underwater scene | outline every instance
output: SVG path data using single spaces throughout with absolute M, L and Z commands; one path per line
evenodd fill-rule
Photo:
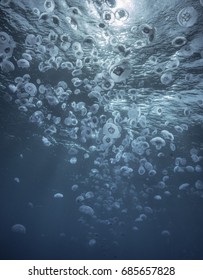
M 203 88 L 203 0 L 72 0 L 0 0 L 0 176 L 0 259 L 171 259 L 203 259 Z

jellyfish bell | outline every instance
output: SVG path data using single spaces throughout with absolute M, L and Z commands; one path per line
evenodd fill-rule
M 109 70 L 109 73 L 113 81 L 117 83 L 121 82 L 127 79 L 131 73 L 132 69 L 132 67 L 128 61 L 126 60 L 121 60 L 121 61 L 111 66 Z

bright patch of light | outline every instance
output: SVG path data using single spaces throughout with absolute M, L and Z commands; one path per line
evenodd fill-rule
M 134 0 L 117 0 L 116 2 L 116 6 L 113 10 L 115 11 L 116 9 L 121 8 L 125 9 L 129 12 L 133 7 L 134 6 L 133 1 Z
M 112 25 L 121 26 L 125 24 L 129 19 L 129 18 L 135 7 L 135 4 L 133 0 L 124 0 L 126 1 L 121 0 L 117 0 L 116 3 L 116 5 L 112 10 L 116 16 L 116 11 L 120 10 L 118 9 L 123 9 L 128 13 L 128 17 L 125 21 L 125 18 L 124 20 L 120 19 L 121 20 L 115 19 L 115 20 Z

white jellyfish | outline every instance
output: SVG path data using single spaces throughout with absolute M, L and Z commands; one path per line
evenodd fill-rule
M 36 86 L 32 83 L 26 83 L 24 88 L 27 93 L 29 93 L 30 96 L 35 96 L 37 92 L 37 90 Z
M 127 60 L 123 60 L 118 63 L 117 63 L 110 67 L 109 72 L 110 75 L 114 82 L 118 83 L 123 81 L 127 79 L 129 76 L 132 70 L 132 66 L 130 64 Z
M 11 231 L 15 233 L 24 234 L 26 234 L 26 229 L 24 225 L 20 224 L 15 224 L 11 227 Z
M 184 183 L 180 185 L 178 189 L 181 191 L 186 191 L 190 185 L 189 183 Z
M 19 59 L 17 62 L 18 67 L 21 68 L 29 68 L 30 66 L 30 64 L 28 60 L 21 58 L 23 59 Z
M 90 239 L 88 243 L 90 247 L 92 247 L 96 245 L 96 240 L 95 239 L 91 239 L 91 241 Z
M 129 15 L 129 14 L 125 9 L 121 8 L 120 8 L 116 10 L 115 13 L 115 18 L 120 21 L 126 21 L 128 19 Z
M 168 85 L 172 82 L 173 78 L 172 73 L 171 72 L 167 72 L 162 74 L 160 79 L 162 84 L 164 85 Z
M 15 70 L 15 66 L 14 65 L 11 61 L 7 60 L 3 60 L 3 62 L 1 64 L 1 70 L 6 73 L 10 72 Z
M 45 0 L 44 5 L 44 7 L 47 13 L 53 12 L 55 7 L 55 4 L 53 0 Z
M 115 18 L 115 17 L 114 13 L 110 10 L 104 10 L 102 14 L 102 17 L 103 21 L 110 24 L 114 22 Z
M 36 111 L 30 116 L 29 120 L 31 121 L 29 122 L 41 124 L 43 122 L 44 118 L 45 118 L 43 113 L 40 111 Z
M 191 6 L 189 6 L 184 8 L 178 13 L 177 20 L 180 26 L 186 27 L 190 27 L 194 25 L 197 21 L 198 15 L 197 11 Z
M 62 199 L 64 197 L 62 193 L 55 193 L 54 196 L 55 199 Z
M 94 216 L 94 211 L 92 207 L 86 205 L 82 205 L 79 207 L 79 211 L 84 214 L 90 216 Z
M 157 150 L 159 150 L 166 145 L 166 143 L 164 139 L 160 137 L 155 137 L 151 139 L 150 142 L 151 144 L 155 146 Z
M 107 137 L 112 138 L 119 138 L 121 136 L 120 133 L 120 132 L 117 125 L 116 125 L 113 123 L 109 122 L 105 124 L 103 128 L 103 132 Z
M 174 140 L 174 138 L 173 134 L 166 130 L 162 130 L 161 132 L 161 136 L 162 135 L 164 139 L 172 141 Z

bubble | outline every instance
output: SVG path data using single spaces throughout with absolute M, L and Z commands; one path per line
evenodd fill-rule
M 57 199 L 60 199 L 64 197 L 62 193 L 56 193 L 56 195 L 55 193 L 53 197 Z
M 11 227 L 11 231 L 15 233 L 24 234 L 26 234 L 26 229 L 24 225 L 20 224 L 15 224 Z
M 184 8 L 178 13 L 177 20 L 180 26 L 186 27 L 190 27 L 194 25 L 197 21 L 198 15 L 197 11 L 191 6 L 189 6 Z
M 79 211 L 84 214 L 92 217 L 93 215 L 94 217 L 94 211 L 92 207 L 86 205 L 82 205 L 79 207 Z

